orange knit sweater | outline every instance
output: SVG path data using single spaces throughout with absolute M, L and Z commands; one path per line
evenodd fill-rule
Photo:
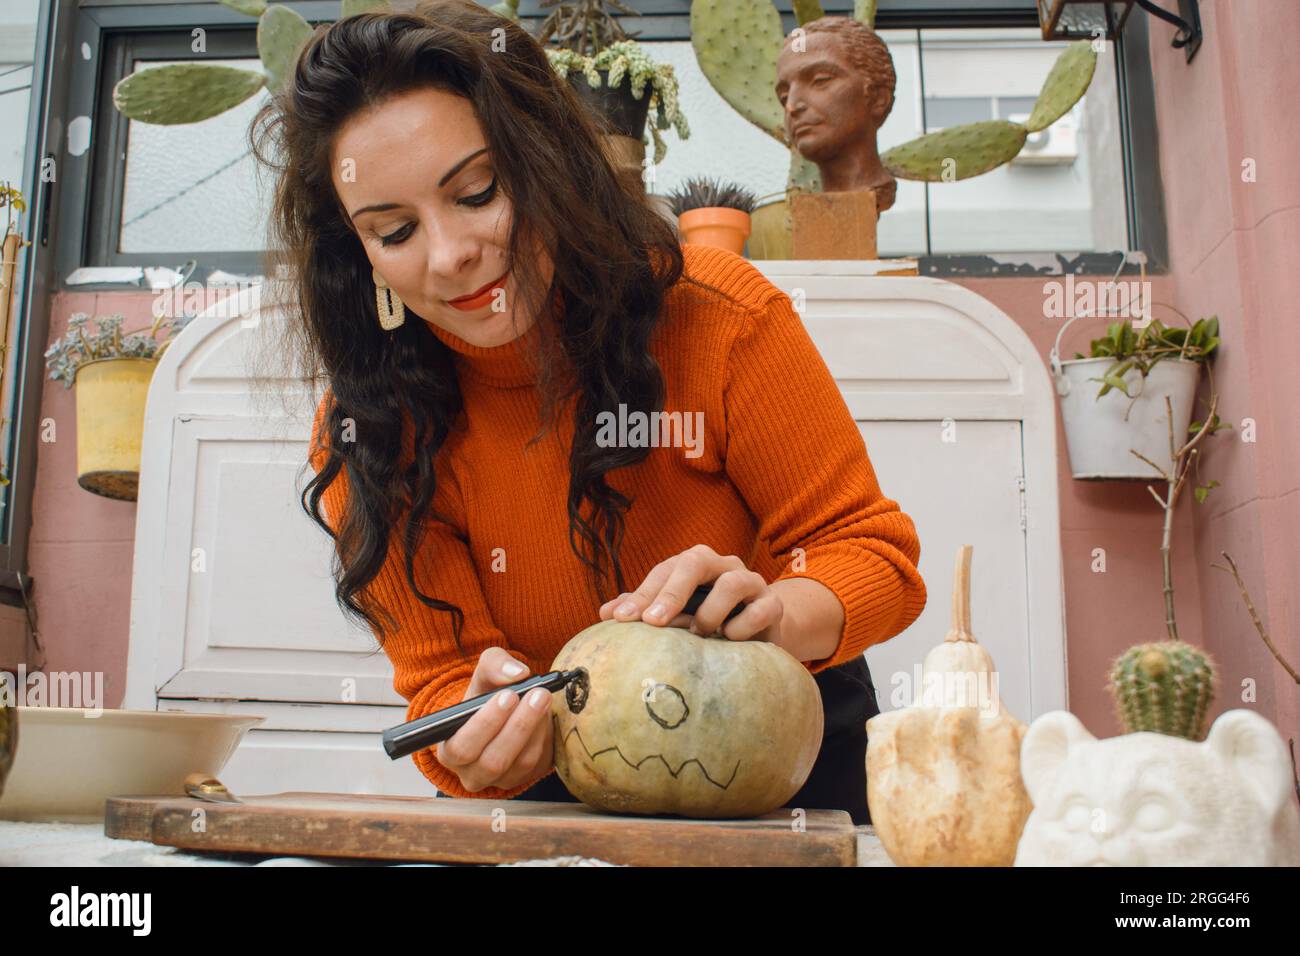
M 704 424 L 690 447 L 653 447 L 643 463 L 607 473 L 608 483 L 634 501 L 627 514 L 620 557 L 628 589 L 637 587 L 655 564 L 702 542 L 721 554 L 739 555 L 768 581 L 800 576 L 820 581 L 838 596 L 846 613 L 840 642 L 832 657 L 805 664 L 812 673 L 846 662 L 911 625 L 926 605 L 926 588 L 917 570 L 920 548 L 913 521 L 881 492 L 859 430 L 831 374 L 785 294 L 741 255 L 694 244 L 683 246 L 687 273 L 724 290 L 734 302 L 680 283 L 670 291 L 652 349 L 666 380 L 665 410 Z M 462 700 L 480 652 L 499 645 L 540 675 L 570 637 L 599 620 L 599 605 L 616 594 L 594 595 L 588 572 L 570 548 L 566 503 L 573 400 L 562 407 L 563 435 L 552 429 L 530 449 L 523 446 L 538 429 L 536 374 L 519 341 L 492 348 L 478 347 L 430 323 L 435 335 L 454 351 L 468 427 L 453 430 L 434 460 L 438 478 L 433 510 L 450 521 L 430 519 L 414 568 L 421 591 L 462 608 L 464 659 L 453 641 L 451 614 L 424 606 L 408 592 L 397 528 L 381 573 L 367 588 L 402 625 L 384 646 L 394 668 L 394 688 L 409 702 L 408 721 Z M 412 754 L 418 767 L 438 789 L 452 795 L 509 799 L 536 783 L 468 792 L 429 748 Z M 323 495 L 325 518 L 332 528 L 345 507 L 346 469 Z M 313 423 L 311 463 L 319 473 L 326 453 L 318 445 L 324 400 Z M 802 548 L 803 570 L 789 569 Z

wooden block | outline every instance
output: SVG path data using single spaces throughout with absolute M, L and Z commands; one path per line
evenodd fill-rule
M 778 809 L 755 819 L 711 820 L 609 814 L 575 803 L 465 798 L 430 798 L 320 793 L 285 793 L 243 797 L 243 804 L 228 805 L 175 796 L 118 796 L 106 800 L 105 836 L 141 840 L 189 850 L 437 862 L 490 864 L 575 855 L 626 865 L 743 866 L 856 866 L 857 832 L 848 813 L 840 810 L 808 809 L 798 830 L 790 809 Z M 194 810 L 203 808 L 204 826 L 196 833 Z
M 878 215 L 874 190 L 839 192 L 805 192 L 792 190 L 790 194 L 792 226 L 792 258 L 796 260 L 823 259 L 873 260 L 877 258 L 877 227 Z

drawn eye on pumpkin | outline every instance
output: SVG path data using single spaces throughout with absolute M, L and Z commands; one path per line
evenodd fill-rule
M 584 667 L 578 667 L 579 675 L 565 687 L 565 699 L 570 712 L 575 714 L 581 712 L 586 705 L 590 691 L 590 675 Z
M 671 685 L 657 683 L 654 687 L 654 691 L 646 701 L 646 709 L 651 718 L 662 727 L 666 729 L 674 729 L 684 723 L 689 713 L 689 708 L 681 692 Z

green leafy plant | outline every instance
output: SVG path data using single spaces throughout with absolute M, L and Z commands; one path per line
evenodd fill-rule
M 687 180 L 683 185 L 670 192 L 667 197 L 674 214 L 679 215 L 688 210 L 704 208 L 727 208 L 736 209 L 748 213 L 752 212 L 757 200 L 752 192 L 735 183 L 724 183 L 708 177 L 699 177 Z
M 6 182 L 0 182 L 0 210 L 5 210 L 5 229 L 0 239 L 18 231 L 15 222 L 14 214 L 25 212 L 27 208 L 25 200 L 21 191 L 10 183 Z
M 74 386 L 78 369 L 89 362 L 111 358 L 129 358 L 158 359 L 173 340 L 175 335 L 189 323 L 193 316 L 159 317 L 148 330 L 142 329 L 124 333 L 121 328 L 126 319 L 122 314 L 95 317 L 96 329 L 87 332 L 87 324 L 92 318 L 85 313 L 75 313 L 68 321 L 69 331 L 44 352 L 50 380 L 62 381 L 68 390 Z
M 17 272 L 17 252 L 32 243 L 23 238 L 16 222 L 16 214 L 21 214 L 27 210 L 26 202 L 20 189 L 5 181 L 0 183 L 0 209 L 4 214 L 5 227 L 0 236 L 0 253 L 11 236 L 16 236 L 15 251 L 15 262 L 0 262 L 0 277 L 8 267 L 13 275 Z M 0 316 L 7 316 L 10 306 L 12 291 L 2 281 L 0 283 Z M 3 384 L 3 373 L 7 366 L 7 342 L 0 340 L 0 384 Z M 11 484 L 6 464 L 0 463 L 0 487 Z M 0 420 L 0 426 L 9 420 L 5 418 Z
M 1131 319 L 1109 324 L 1105 336 L 1090 342 L 1090 357 L 1110 357 L 1116 359 L 1099 378 L 1090 379 L 1103 383 L 1097 397 L 1103 396 L 1113 388 L 1132 398 L 1123 377 L 1136 367 L 1144 378 L 1156 364 L 1167 358 L 1177 358 L 1204 363 L 1212 356 L 1220 343 L 1218 317 L 1212 316 L 1198 320 L 1187 328 L 1166 326 L 1153 318 L 1143 329 L 1135 330 Z M 1075 359 L 1086 358 L 1080 353 L 1076 352 Z

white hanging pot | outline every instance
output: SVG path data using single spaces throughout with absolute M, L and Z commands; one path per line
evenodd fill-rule
M 1062 325 L 1050 354 L 1051 370 L 1060 401 L 1072 476 L 1079 480 L 1160 480 L 1160 474 L 1130 451 L 1134 449 L 1172 474 L 1173 468 L 1165 396 L 1171 400 L 1174 440 L 1179 446 L 1186 441 L 1191 420 L 1201 363 L 1179 358 L 1164 358 L 1154 365 L 1145 377 L 1135 367 L 1123 376 L 1129 396 L 1115 388 L 1098 398 L 1103 373 L 1116 361 L 1111 356 L 1060 361 L 1059 352 L 1061 337 L 1078 315 Z

